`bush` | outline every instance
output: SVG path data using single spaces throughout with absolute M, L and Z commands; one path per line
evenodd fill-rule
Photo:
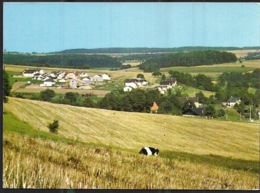
M 54 120 L 52 124 L 51 122 L 48 126 L 48 127 L 50 131 L 50 132 L 54 133 L 58 133 L 58 129 L 59 125 L 58 120 Z

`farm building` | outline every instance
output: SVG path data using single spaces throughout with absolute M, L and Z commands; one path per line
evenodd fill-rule
M 228 100 L 226 104 L 228 107 L 233 107 L 237 104 L 240 104 L 241 100 L 240 97 L 235 97 L 231 96 Z
M 43 84 L 40 84 L 40 86 L 45 87 L 51 87 L 55 85 L 55 81 L 52 79 L 49 79 L 45 80 Z
M 191 108 L 189 109 L 183 113 L 183 116 L 192 116 L 190 117 L 195 116 L 205 117 L 206 116 L 205 113 L 205 108 Z
M 184 103 L 188 101 L 189 101 L 193 102 L 196 107 L 197 108 L 198 108 L 203 104 L 199 103 L 199 101 L 197 97 L 178 97 L 178 99 L 179 101 Z
M 40 74 L 44 74 L 44 71 L 41 69 L 25 69 L 23 72 L 23 76 L 28 77 L 34 77 L 35 74 L 39 73 Z

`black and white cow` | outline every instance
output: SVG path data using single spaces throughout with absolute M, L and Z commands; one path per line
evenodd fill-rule
M 159 149 L 158 149 L 151 147 L 144 147 L 140 150 L 139 154 L 143 154 L 148 156 L 152 155 L 157 156 L 159 153 Z

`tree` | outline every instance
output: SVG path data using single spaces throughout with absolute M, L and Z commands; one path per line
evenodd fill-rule
M 202 92 L 201 90 L 200 92 L 195 94 L 195 95 L 198 99 L 199 102 L 203 104 L 205 104 L 207 99 L 203 93 Z
M 159 71 L 155 71 L 157 72 L 153 72 L 152 75 L 156 77 L 157 76 L 161 76 L 163 74 Z
M 54 91 L 50 89 L 46 89 L 46 90 L 40 92 L 40 98 L 44 101 L 51 101 L 54 96 L 55 96 L 55 92 Z
M 212 91 L 213 89 L 213 84 L 211 78 L 206 76 L 207 75 L 202 74 L 198 74 L 196 77 L 195 75 L 196 87 L 207 90 Z
M 208 105 L 205 110 L 205 114 L 208 118 L 213 117 L 215 117 L 216 113 L 216 111 L 213 105 Z
M 50 132 L 55 133 L 57 134 L 58 132 L 59 123 L 58 120 L 54 120 L 52 124 L 51 122 L 48 126 L 48 127 L 50 131 Z
M 3 74 L 3 88 L 4 102 L 8 102 L 8 100 L 6 96 L 9 96 L 10 94 L 11 88 L 12 88 L 9 82 L 9 76 L 8 74 L 4 69 Z
M 145 110 L 147 106 L 148 107 L 149 107 L 153 104 L 148 105 L 147 102 L 146 96 L 144 91 L 140 89 L 136 89 L 132 91 L 131 91 L 128 96 L 129 96 L 129 100 L 132 105 L 132 108 L 134 112 L 141 112 Z
M 138 74 L 137 77 L 138 78 L 144 79 L 144 75 L 142 74 Z
M 67 92 L 65 95 L 64 99 L 66 100 L 71 104 L 75 104 L 79 95 L 78 93 L 71 92 Z

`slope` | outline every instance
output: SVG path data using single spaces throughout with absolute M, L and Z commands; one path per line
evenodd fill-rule
M 4 109 L 13 113 L 16 117 L 32 126 L 32 128 L 41 131 L 48 131 L 47 125 L 55 119 L 59 120 L 60 126 L 59 135 L 64 137 L 83 142 L 107 145 L 114 147 L 118 147 L 136 152 L 143 146 L 147 145 L 156 147 L 160 149 L 162 154 L 167 151 L 177 151 L 203 155 L 210 154 L 247 160 L 259 160 L 259 136 L 258 125 L 254 123 L 230 122 L 193 118 L 165 115 L 141 113 L 130 113 L 70 106 L 15 98 L 9 98 L 9 102 L 4 105 Z

